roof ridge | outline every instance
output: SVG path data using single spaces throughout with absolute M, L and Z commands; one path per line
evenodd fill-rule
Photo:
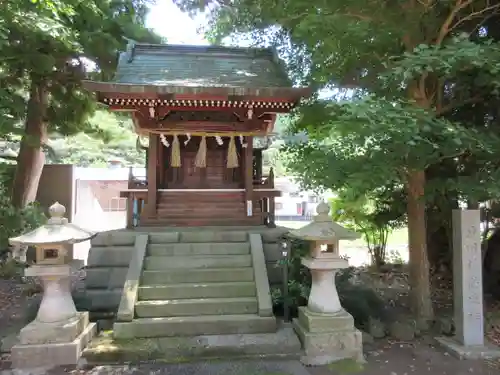
M 153 46 L 181 48 L 185 47 L 186 48 L 219 48 L 223 49 L 246 50 L 271 50 L 275 48 L 271 47 L 251 47 L 235 46 L 215 45 L 191 44 L 169 43 L 152 43 L 138 42 L 134 41 L 135 46 Z
M 213 45 L 195 45 L 173 44 L 163 44 L 141 43 L 134 43 L 132 56 L 139 52 L 153 51 L 168 53 L 193 53 L 224 54 L 231 54 L 244 56 L 257 55 L 265 56 L 271 58 L 275 55 L 275 50 L 271 47 L 248 47 Z

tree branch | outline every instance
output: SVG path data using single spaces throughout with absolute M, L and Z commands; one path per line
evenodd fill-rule
M 451 30 L 451 26 L 458 13 L 463 9 L 472 3 L 475 0 L 456 0 L 455 6 L 449 13 L 441 27 L 435 42 L 436 45 L 440 45 Z
M 370 22 L 374 20 L 373 19 L 372 17 L 356 13 L 349 12 L 347 13 L 342 14 L 342 16 L 354 18 L 364 21 Z
M 461 107 L 465 105 L 478 103 L 482 100 L 482 96 L 476 96 L 472 97 L 457 103 L 452 103 L 446 106 L 442 106 L 440 109 L 435 111 L 436 117 L 444 116 L 443 115 L 453 110 Z
M 462 150 L 462 151 L 455 153 L 457 154 L 447 155 L 443 155 L 443 156 L 439 158 L 431 164 L 426 165 L 425 168 L 425 169 L 429 168 L 432 164 L 436 164 L 443 161 L 448 159 L 452 159 L 460 157 L 469 152 L 467 151 L 469 150 Z
M 491 11 L 495 14 L 496 13 L 500 10 L 500 3 L 497 4 L 489 6 L 486 7 L 481 10 L 474 12 L 472 12 L 468 15 L 464 17 L 459 20 L 449 28 L 449 32 L 456 28 L 463 23 L 467 21 L 469 21 L 476 17 L 480 16 L 489 11 Z
M 434 0 L 417 0 L 418 3 L 423 6 L 425 10 L 427 10 L 433 7 L 436 3 L 436 1 Z

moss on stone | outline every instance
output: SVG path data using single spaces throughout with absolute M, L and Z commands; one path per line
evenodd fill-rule
M 164 358 L 159 358 L 155 360 L 155 363 L 172 364 L 177 364 L 188 363 L 193 361 L 193 358 L 189 358 L 178 356 L 180 357 Z
M 364 367 L 362 364 L 352 359 L 344 359 L 335 362 L 328 365 L 329 370 L 337 372 L 340 375 L 344 375 L 356 373 L 363 371 Z
M 112 331 L 103 331 L 97 338 L 96 337 L 84 351 L 85 358 L 91 362 L 103 363 L 104 362 L 129 362 L 153 359 L 159 356 L 161 351 L 156 339 L 114 339 Z

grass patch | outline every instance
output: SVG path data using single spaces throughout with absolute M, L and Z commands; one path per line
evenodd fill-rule
M 407 245 L 408 241 L 408 229 L 405 227 L 393 231 L 388 237 L 388 242 L 387 240 L 388 245 Z M 275 223 L 279 226 L 283 226 L 292 229 L 298 229 L 310 223 L 306 221 L 282 221 Z M 348 242 L 350 247 L 360 247 L 365 248 L 366 244 L 362 238 L 357 240 Z
M 408 243 L 408 228 L 404 227 L 406 228 L 401 228 L 394 231 L 388 236 L 388 244 L 391 245 L 407 245 Z
M 398 229 L 389 234 L 387 242 L 387 247 L 394 246 L 403 246 L 408 244 L 408 230 L 405 226 L 405 228 Z M 351 247 L 358 247 L 366 249 L 367 247 L 366 242 L 361 238 L 354 241 L 344 242 Z
M 355 360 L 349 359 L 345 359 L 332 363 L 327 366 L 329 370 L 334 371 L 339 375 L 355 374 L 356 373 L 363 371 L 364 367 L 361 363 L 356 362 Z

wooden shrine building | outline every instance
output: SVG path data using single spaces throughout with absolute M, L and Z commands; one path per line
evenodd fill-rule
M 84 81 L 85 88 L 96 93 L 98 101 L 108 106 L 110 110 L 131 112 L 137 133 L 149 139 L 146 180 L 142 183 L 130 176 L 129 189 L 120 194 L 128 199 L 128 226 L 134 226 L 133 207 L 137 207 L 138 221 L 140 226 L 270 225 L 274 225 L 274 198 L 281 193 L 274 188 L 272 170 L 269 176 L 262 176 L 262 146 L 273 129 L 277 114 L 289 112 L 311 90 L 292 87 L 281 62 L 272 49 L 256 49 L 210 46 L 160 45 L 131 43 L 120 57 L 114 82 Z

